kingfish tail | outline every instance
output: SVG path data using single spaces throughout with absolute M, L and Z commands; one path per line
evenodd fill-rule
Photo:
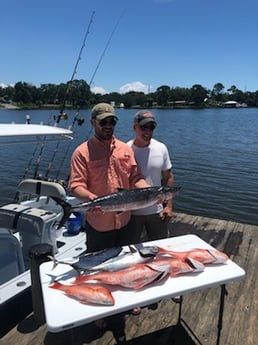
M 177 193 L 178 195 L 180 191 L 181 192 L 182 187 L 180 186 L 173 186 L 172 189 L 173 197 L 177 195 Z
M 71 211 L 72 205 L 71 205 L 67 202 L 62 199 L 59 198 L 54 196 L 51 196 L 52 199 L 63 208 L 63 216 L 57 228 L 57 230 L 61 228 L 65 224 L 69 217 L 71 213 Z

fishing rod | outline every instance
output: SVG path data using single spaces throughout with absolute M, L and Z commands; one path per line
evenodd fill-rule
M 122 13 L 118 19 L 110 35 L 102 53 L 95 69 L 89 83 L 89 87 L 91 87 L 92 84 L 96 74 L 104 57 L 105 54 L 111 42 L 113 36 L 115 32 L 124 13 L 123 11 Z M 69 142 L 67 149 L 63 157 L 62 163 L 60 164 L 56 177 L 57 180 L 59 175 L 59 174 L 63 166 L 65 159 L 66 158 L 68 153 L 71 146 L 71 142 Z M 87 140 L 91 133 L 92 129 L 92 126 L 86 138 L 86 140 Z M 80 110 L 82 105 L 82 101 L 78 109 L 78 114 Z M 69 175 L 65 181 L 63 181 L 64 184 L 68 181 L 69 177 Z M 81 125 L 80 122 L 78 123 L 79 127 Z M 76 119 L 75 117 L 75 119 L 74 122 Z M 77 120 L 78 121 L 81 119 Z
M 92 84 L 96 74 L 98 70 L 106 52 L 111 42 L 113 35 L 114 35 L 117 28 L 122 18 L 125 11 L 123 11 L 117 21 L 112 31 L 106 44 L 102 53 L 95 69 L 92 76 L 90 82 L 89 81 L 89 86 L 90 88 Z M 92 126 L 91 128 L 87 136 L 86 135 L 86 139 L 87 141 L 90 136 L 92 131 Z
M 24 180 L 26 177 L 30 169 L 30 165 L 31 166 L 34 159 L 39 146 L 39 143 L 38 143 L 35 148 L 31 158 L 28 163 L 24 173 L 21 179 L 22 180 Z M 19 193 L 20 195 L 19 191 L 16 191 L 16 193 L 14 197 L 14 203 L 17 203 L 19 199 Z
M 64 164 L 65 160 L 66 159 L 71 146 L 72 141 L 69 141 L 68 145 L 67 146 L 66 150 L 63 155 L 63 157 L 60 164 L 59 165 L 58 171 L 57 171 L 55 179 L 57 181 L 59 176 Z M 72 129 L 77 121 L 78 126 L 81 126 L 84 122 L 84 118 L 80 117 L 81 118 L 78 118 L 79 114 L 79 112 L 78 110 L 75 114 L 74 119 L 72 124 L 68 129 Z M 58 182 L 64 186 L 65 186 L 67 182 L 67 178 L 66 180 L 62 180 L 58 181 Z
M 55 127 L 59 124 L 60 120 L 66 120 L 68 115 L 64 113 L 65 104 L 71 87 L 71 85 L 77 72 L 78 65 L 82 55 L 83 50 L 85 47 L 87 38 L 90 32 L 90 28 L 93 21 L 93 16 L 94 18 L 95 11 L 93 11 L 85 34 L 82 45 L 80 49 L 76 63 L 70 80 L 67 85 L 65 96 L 63 100 L 59 114 L 56 119 Z M 45 174 L 44 179 L 47 179 L 51 169 L 57 152 L 59 147 L 60 141 L 58 141 L 53 153 L 52 157 L 48 165 L 48 167 Z M 68 129 L 72 129 L 76 121 L 74 120 L 71 127 Z
M 89 86 L 91 86 L 96 74 L 98 69 L 99 69 L 101 63 L 107 50 L 110 43 L 115 32 L 122 17 L 124 13 L 124 10 L 118 19 L 115 25 L 107 42 L 101 55 L 98 63 L 93 73 L 92 77 L 90 81 Z
M 28 162 L 27 166 L 22 177 L 21 176 L 21 181 L 25 179 L 27 175 L 30 171 L 30 169 L 35 158 L 38 150 L 40 151 L 38 156 L 36 166 L 34 171 L 33 178 L 37 178 L 37 174 L 41 160 L 44 147 L 45 146 L 46 136 L 43 136 L 42 140 L 38 141 L 37 140 L 37 144 L 35 147 L 32 155 Z M 19 199 L 19 191 L 17 191 L 14 197 L 14 202 L 17 202 Z M 47 124 L 48 125 L 50 125 L 52 114 L 51 114 L 48 119 Z M 26 118 L 26 121 L 29 121 L 29 118 Z
M 89 22 L 87 30 L 85 34 L 81 48 L 79 52 L 78 56 L 72 75 L 70 80 L 67 84 L 67 85 L 64 98 L 62 103 L 59 115 L 57 117 L 56 121 L 56 125 L 58 125 L 61 119 L 66 119 L 67 115 L 65 114 L 64 113 L 65 104 L 71 87 L 71 85 L 77 72 L 78 65 L 82 55 L 83 49 L 84 49 L 86 45 L 86 41 L 90 32 L 90 28 L 93 21 L 93 18 L 95 14 L 95 11 L 93 11 Z

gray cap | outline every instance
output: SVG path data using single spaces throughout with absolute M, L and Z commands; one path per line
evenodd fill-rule
M 156 124 L 155 118 L 153 114 L 153 113 L 148 110 L 141 110 L 136 113 L 134 117 L 134 122 L 135 124 L 139 124 L 141 126 L 147 123 L 152 122 Z
M 108 117 L 112 116 L 117 118 L 115 114 L 115 110 L 114 109 L 110 104 L 106 103 L 99 103 L 92 108 L 91 114 L 91 118 L 93 119 L 102 120 Z

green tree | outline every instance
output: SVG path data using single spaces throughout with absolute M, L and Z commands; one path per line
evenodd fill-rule
M 1 97 L 3 101 L 8 102 L 13 100 L 14 96 L 15 90 L 13 86 L 9 86 L 5 87 L 0 87 L 0 97 Z
M 171 101 L 186 101 L 190 99 L 190 90 L 186 88 L 176 87 L 171 89 Z
M 208 94 L 208 90 L 201 85 L 197 84 L 194 84 L 191 89 L 190 102 L 193 102 L 194 105 L 198 106 L 202 105 L 205 99 L 207 98 Z
M 25 82 L 17 82 L 14 87 L 15 90 L 14 95 L 14 102 L 22 103 L 26 104 L 30 104 L 34 102 L 35 98 L 34 96 L 36 92 L 35 88 L 36 87 L 31 84 L 29 84 Z
M 163 86 L 158 87 L 156 91 L 156 98 L 157 102 L 160 106 L 164 106 L 168 105 L 168 103 L 170 99 L 171 92 L 170 91 L 170 87 L 166 85 L 161 85 Z
M 213 99 L 218 102 L 223 101 L 223 91 L 225 87 L 224 86 L 222 83 L 216 83 L 213 87 L 212 92 L 211 90 L 211 95 L 212 99 Z
M 48 84 L 41 84 L 40 89 L 40 97 L 43 104 L 55 104 L 61 102 L 62 98 L 61 99 L 58 99 L 58 87 L 54 84 L 50 84 L 50 83 Z

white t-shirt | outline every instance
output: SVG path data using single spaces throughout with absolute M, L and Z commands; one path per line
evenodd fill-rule
M 134 140 L 130 140 L 127 144 L 132 148 L 135 154 L 135 157 L 138 164 L 142 173 L 145 177 L 146 181 L 152 186 L 160 186 L 162 177 L 162 171 L 166 171 L 172 168 L 172 165 L 167 148 L 164 144 L 154 139 L 151 139 L 150 144 L 145 147 L 138 147 L 133 144 Z M 162 210 L 162 204 L 157 204 L 152 206 L 142 209 L 132 211 L 132 215 L 146 215 L 160 213 Z

